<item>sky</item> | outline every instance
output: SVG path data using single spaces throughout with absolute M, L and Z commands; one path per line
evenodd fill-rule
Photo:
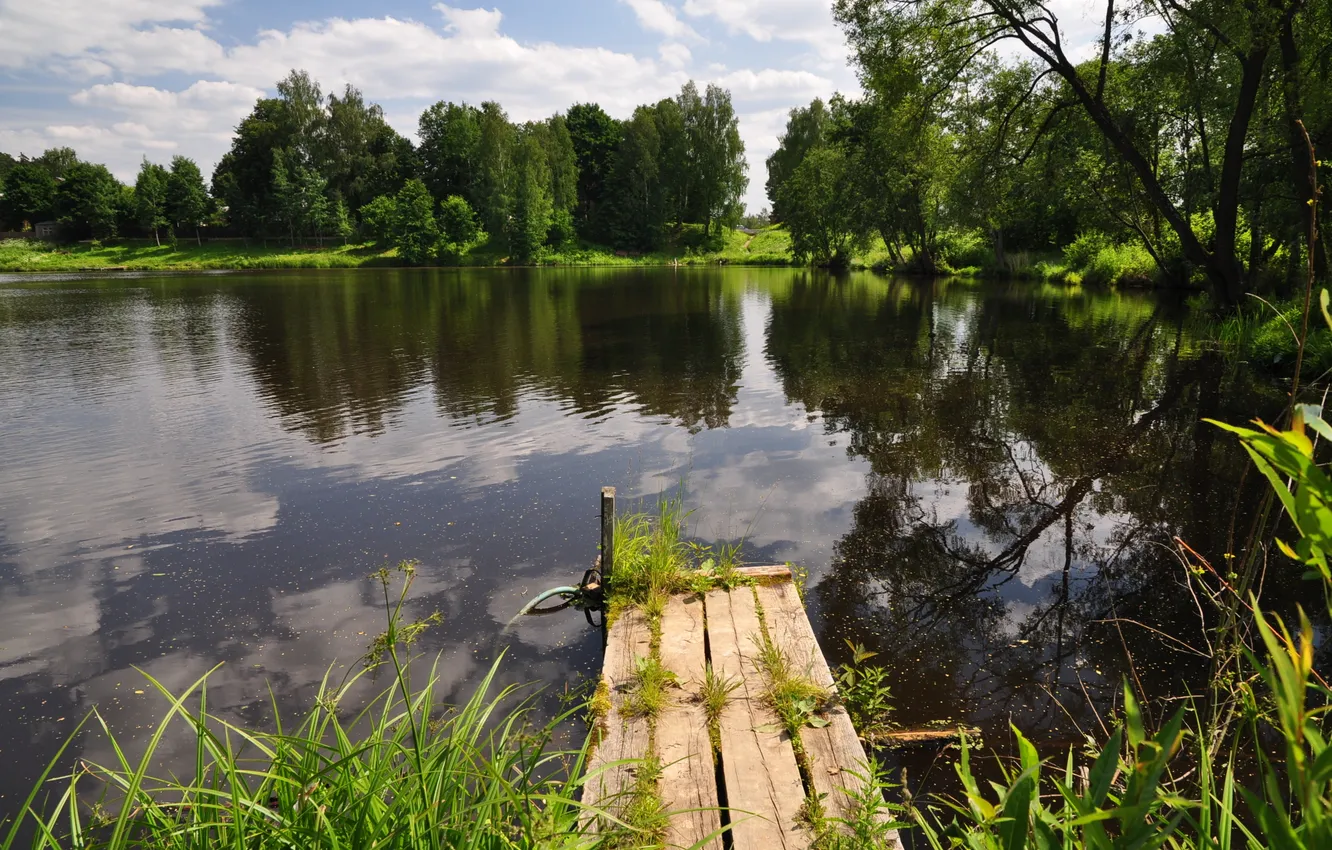
M 628 117 L 636 105 L 672 95 L 688 79 L 719 84 L 731 90 L 750 167 L 746 205 L 754 211 L 766 206 L 764 161 L 775 147 L 790 108 L 835 93 L 860 91 L 827 0 L 493 0 L 482 6 L 401 0 L 366 5 L 341 0 L 277 2 L 239 0 L 0 0 L 0 152 L 34 155 L 51 146 L 70 145 L 86 160 L 106 163 L 118 177 L 131 183 L 143 158 L 165 162 L 178 153 L 193 157 L 210 174 L 238 122 L 292 67 L 308 70 L 329 93 L 351 83 L 384 108 L 388 122 L 413 140 L 420 110 L 438 100 L 499 101 L 515 121 L 543 118 L 579 102 L 599 102 L 613 117 Z

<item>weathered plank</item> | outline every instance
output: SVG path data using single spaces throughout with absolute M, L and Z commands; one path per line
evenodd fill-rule
M 617 799 L 633 788 L 638 767 L 635 761 L 643 758 L 649 743 L 649 724 L 646 718 L 624 716 L 623 711 L 628 689 L 635 677 L 638 659 L 647 657 L 650 652 L 650 631 L 641 610 L 627 610 L 618 617 L 608 632 L 602 677 L 609 690 L 611 708 L 603 719 L 601 737 L 588 762 L 588 778 L 584 791 L 584 801 L 592 806 L 615 809 Z
M 837 706 L 827 712 L 828 725 L 821 728 L 803 727 L 800 736 L 808 761 L 811 783 L 816 793 L 821 794 L 825 814 L 834 818 L 850 817 L 854 796 L 864 788 L 868 760 L 850 718 L 843 707 Z M 835 690 L 833 677 L 812 630 L 806 613 L 793 584 L 788 583 L 755 588 L 771 639 L 786 655 L 793 669 L 821 687 Z M 890 819 L 885 811 L 881 820 Z
M 667 604 L 662 619 L 661 664 L 677 676 L 680 686 L 657 719 L 656 742 L 662 765 L 659 794 L 667 810 L 672 812 L 666 832 L 666 847 L 689 848 L 697 845 L 708 850 L 719 850 L 722 846 L 715 771 L 705 712 L 700 700 L 706 663 L 703 601 L 698 596 L 673 596 Z M 713 835 L 705 845 L 698 843 Z
M 736 569 L 737 574 L 760 580 L 764 579 L 781 580 L 791 580 L 792 576 L 789 566 L 784 565 L 763 565 L 755 566 L 740 567 Z
M 792 745 L 773 712 L 763 704 L 763 676 L 756 664 L 756 638 L 762 633 L 751 589 L 741 588 L 734 593 L 711 591 L 705 598 L 711 662 L 716 673 L 738 684 L 719 721 L 722 750 L 722 765 L 734 850 L 791 850 L 808 848 L 811 838 L 807 829 L 800 828 L 795 821 L 804 800 L 804 791 Z

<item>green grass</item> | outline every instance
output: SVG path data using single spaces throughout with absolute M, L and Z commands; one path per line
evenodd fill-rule
M 175 248 L 132 240 L 105 244 L 85 243 L 58 246 L 32 240 L 9 240 L 0 242 L 0 272 L 63 272 L 104 269 L 157 270 L 279 269 L 296 268 L 348 268 L 401 265 L 395 250 L 378 247 L 374 243 L 292 248 L 271 239 L 266 246 L 262 240 L 206 242 L 201 246 L 182 239 Z M 664 249 L 651 252 L 628 252 L 586 243 L 543 249 L 529 265 L 536 266 L 589 266 L 648 267 L 674 265 L 791 265 L 789 232 L 773 225 L 753 237 L 727 228 L 714 235 L 710 246 L 704 246 L 700 225 L 686 225 L 683 233 Z M 483 242 L 473 247 L 460 264 L 466 268 L 518 265 Z
M 274 245 L 268 248 L 257 242 L 248 247 L 239 242 L 212 242 L 199 246 L 182 240 L 176 248 L 135 243 L 96 246 L 89 244 L 59 246 L 28 240 L 7 240 L 0 243 L 0 272 L 63 272 L 118 268 L 133 270 L 175 270 L 345 268 L 398 264 L 394 252 L 380 250 L 370 245 L 331 245 L 324 248 L 300 249 Z
M 403 564 L 402 590 L 395 603 L 390 593 L 391 573 L 382 572 L 389 629 L 375 642 L 372 662 L 344 682 L 324 681 L 310 711 L 293 723 L 274 710 L 274 732 L 242 728 L 208 712 L 208 674 L 177 694 L 144 674 L 167 705 L 142 755 L 134 759 L 95 710 L 83 724 L 106 740 L 115 757 L 108 765 L 80 761 L 72 774 L 60 776 L 50 767 L 11 823 L 0 824 L 0 848 L 53 848 L 200 850 L 219 847 L 270 848 L 400 848 L 404 850 L 519 847 L 548 848 L 590 847 L 595 842 L 578 825 L 583 809 L 575 800 L 581 780 L 585 751 L 556 749 L 551 743 L 568 714 L 542 724 L 520 689 L 495 687 L 498 660 L 465 703 L 451 707 L 440 701 L 434 668 L 420 686 L 413 686 L 407 673 L 409 648 L 429 621 L 405 624 L 399 619 L 415 569 Z M 186 778 L 153 773 L 163 739 L 182 732 L 192 737 L 194 757 Z M 392 671 L 389 685 L 358 712 L 348 714 L 341 705 L 347 690 L 375 666 Z
M 709 730 L 709 735 L 714 751 L 720 752 L 720 728 L 719 723 L 721 715 L 730 701 L 731 695 L 741 684 L 739 680 L 721 675 L 708 663 L 705 667 L 704 678 L 700 691 L 699 698 L 703 707 Z
M 671 688 L 678 687 L 678 680 L 675 674 L 663 666 L 656 653 L 639 659 L 623 710 L 624 715 L 631 717 L 645 717 L 655 719 L 669 702 Z

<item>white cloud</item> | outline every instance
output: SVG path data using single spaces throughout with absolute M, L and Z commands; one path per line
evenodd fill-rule
M 732 34 L 743 34 L 759 42 L 786 41 L 806 43 L 813 47 L 821 58 L 843 62 L 845 58 L 844 37 L 831 16 L 831 0 L 686 0 L 683 11 L 691 17 L 716 19 Z
M 675 68 L 684 68 L 692 59 L 692 53 L 687 46 L 678 42 L 664 42 L 658 49 L 659 56 L 666 65 Z
M 76 68 L 84 72 L 105 73 L 108 65 L 100 60 L 102 53 L 109 52 L 122 59 L 133 54 L 130 46 L 142 38 L 157 39 L 156 29 L 141 32 L 140 27 L 170 23 L 186 23 L 198 27 L 205 24 L 207 8 L 221 5 L 222 0 L 50 0 L 38 3 L 28 0 L 0 0 L 0 67 L 19 68 L 53 57 L 66 57 L 74 60 Z M 173 30 L 158 31 L 170 37 L 191 30 Z
M 641 26 L 648 31 L 659 33 L 672 39 L 691 38 L 698 38 L 697 33 L 686 23 L 680 19 L 675 8 L 668 5 L 662 0 L 620 0 L 633 10 Z

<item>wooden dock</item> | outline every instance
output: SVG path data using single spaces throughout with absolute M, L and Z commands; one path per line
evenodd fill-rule
M 652 720 L 626 711 L 640 661 L 651 654 L 651 630 L 641 610 L 625 611 L 608 630 L 602 680 L 611 705 L 602 720 L 601 735 L 589 763 L 585 802 L 615 813 L 632 797 L 643 758 L 655 754 L 662 768 L 655 789 L 669 815 L 666 847 L 723 850 L 722 827 L 728 826 L 725 844 L 735 850 L 791 850 L 809 847 L 815 836 L 805 809 L 808 796 L 817 795 L 826 819 L 847 818 L 866 771 L 866 755 L 845 709 L 835 704 L 819 714 L 827 725 L 799 728 L 804 771 L 795 744 L 770 706 L 766 677 L 757 656 L 765 639 L 783 651 L 792 669 L 820 687 L 833 691 L 834 680 L 816 640 L 788 567 L 749 567 L 739 571 L 754 582 L 727 590 L 671 597 L 661 617 L 658 657 L 677 680 L 665 707 Z M 714 749 L 701 696 L 706 666 L 736 686 L 717 722 L 720 751 Z

